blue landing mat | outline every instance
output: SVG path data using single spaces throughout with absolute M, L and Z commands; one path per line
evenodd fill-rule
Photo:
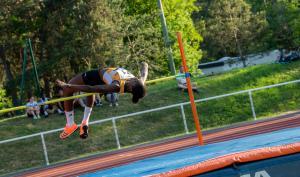
M 100 171 L 83 175 L 81 177 L 124 177 L 135 177 L 144 176 L 161 173 L 191 165 L 196 164 L 202 161 L 213 158 L 233 153 L 255 149 L 259 148 L 276 146 L 298 142 L 300 142 L 300 128 L 293 128 L 264 134 L 256 135 L 239 139 L 232 140 L 224 142 L 216 143 L 203 146 L 197 146 L 164 155 L 149 158 L 142 160 L 137 161 L 129 164 Z

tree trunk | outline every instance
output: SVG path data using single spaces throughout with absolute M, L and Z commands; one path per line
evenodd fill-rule
M 49 98 L 51 90 L 50 87 L 50 80 L 48 76 L 43 76 L 44 84 L 44 89 L 43 91 Z
M 18 105 L 18 100 L 16 88 L 15 78 L 13 76 L 10 65 L 9 61 L 6 58 L 5 50 L 5 46 L 3 45 L 1 45 L 0 48 L 0 59 L 3 64 L 5 73 L 8 80 L 7 79 L 8 84 L 13 86 L 9 92 L 9 93 L 12 97 L 14 107 Z
M 240 41 L 239 41 L 237 33 L 238 29 L 233 29 L 234 37 L 236 45 L 237 48 L 239 53 L 240 59 L 241 59 L 243 63 L 243 67 L 246 67 L 246 62 L 244 57 L 243 54 L 241 47 Z M 233 18 L 231 14 L 230 15 L 230 19 L 233 23 Z M 239 27 L 234 27 L 237 28 Z
M 11 73 L 10 65 L 6 58 L 5 52 L 5 48 L 6 47 L 2 46 L 0 48 L 0 58 L 2 61 L 6 75 L 9 81 L 12 81 L 14 79 L 13 76 L 12 71 Z
M 242 51 L 240 42 L 237 36 L 237 32 L 235 31 L 234 30 L 234 35 L 237 48 L 239 53 L 240 59 L 241 59 L 243 63 L 243 67 L 246 67 L 246 61 L 244 55 L 243 57 L 243 52 Z

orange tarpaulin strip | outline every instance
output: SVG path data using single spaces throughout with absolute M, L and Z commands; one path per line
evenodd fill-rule
M 212 171 L 226 167 L 231 165 L 235 163 L 242 163 L 255 161 L 267 159 L 291 154 L 300 153 L 300 141 L 299 143 L 295 143 L 291 144 L 272 147 L 268 147 L 237 153 L 227 155 L 207 160 L 194 165 L 175 170 L 160 174 L 154 175 L 151 176 L 153 177 L 183 177 L 197 175 Z

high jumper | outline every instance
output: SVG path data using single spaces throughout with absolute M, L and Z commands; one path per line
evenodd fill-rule
M 141 78 L 138 78 L 125 69 L 123 68 L 103 68 L 92 70 L 79 74 L 74 77 L 67 83 L 60 80 L 56 80 L 56 82 L 59 86 L 63 88 L 63 93 L 65 97 L 72 96 L 75 92 L 100 93 L 132 93 L 132 102 L 136 103 L 142 98 L 146 95 L 146 89 L 145 82 L 147 78 L 148 74 L 148 64 L 145 62 L 143 62 L 140 70 L 141 74 Z M 74 113 L 73 100 L 64 101 L 64 105 L 66 118 L 66 125 L 63 131 L 60 135 L 60 139 L 65 139 L 77 130 L 78 126 L 74 121 Z M 88 137 L 88 128 L 89 120 L 94 102 L 96 96 L 92 95 L 87 97 L 87 103 L 84 112 L 83 118 L 80 127 L 80 138 L 84 139 Z

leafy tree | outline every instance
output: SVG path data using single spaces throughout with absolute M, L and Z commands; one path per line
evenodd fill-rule
M 39 11 L 39 6 L 32 1 L 27 1 L 14 0 L 10 1 L 0 1 L 0 16 L 1 20 L 0 25 L 0 58 L 5 74 L 5 78 L 6 82 L 4 83 L 7 88 L 8 94 L 12 96 L 13 101 L 16 106 L 17 102 L 17 94 L 19 82 L 21 66 L 20 55 L 20 49 L 24 46 L 24 42 L 26 38 L 30 37 L 35 38 L 34 34 L 38 27 L 36 22 L 38 18 L 37 12 Z
M 12 96 L 16 103 L 19 96 L 19 88 L 22 69 L 22 61 L 20 58 L 20 51 L 24 46 L 25 41 L 28 37 L 31 39 L 37 64 L 40 82 L 47 94 L 50 93 L 54 84 L 54 80 L 58 78 L 66 80 L 78 73 L 93 68 L 101 66 L 122 66 L 134 71 L 135 74 L 138 73 L 139 62 L 148 61 L 150 68 L 149 78 L 154 78 L 163 75 L 169 74 L 165 50 L 162 36 L 161 25 L 158 13 L 157 2 L 153 1 L 107 0 L 81 0 L 63 1 L 59 0 L 43 1 L 34 1 L 12 0 L 10 1 L 0 1 L 0 65 L 5 75 L 4 80 L 7 90 L 7 94 Z M 173 50 L 178 49 L 175 37 L 175 31 L 182 31 L 184 36 L 188 61 L 191 66 L 196 67 L 201 55 L 199 47 L 199 43 L 202 39 L 194 28 L 191 18 L 192 11 L 197 10 L 192 0 L 186 1 L 173 1 L 165 1 L 167 18 L 174 44 Z M 32 73 L 32 64 L 29 62 L 27 66 L 27 81 L 26 91 L 32 91 L 31 85 L 34 81 L 28 73 Z M 179 53 L 175 51 L 177 64 L 179 64 Z
M 277 48 L 282 49 L 290 49 L 294 48 L 299 47 L 300 36 L 299 33 L 300 10 L 299 7 L 300 2 L 296 0 L 266 0 L 262 1 L 256 0 L 252 1 L 248 0 L 252 5 L 252 9 L 255 11 L 262 10 L 266 12 L 266 19 L 268 23 L 268 28 L 267 37 L 265 38 L 265 42 L 269 49 Z
M 149 72 L 150 77 L 156 76 L 168 73 L 168 66 L 166 57 L 166 52 L 163 46 L 163 42 L 162 38 L 160 34 L 160 28 L 154 26 L 158 18 L 159 17 L 148 14 L 143 15 L 126 17 L 125 16 L 123 26 L 123 47 L 122 56 L 118 63 L 138 73 L 141 60 L 149 63 L 151 68 Z
M 299 23 L 300 17 L 299 12 L 300 14 L 299 7 L 299 1 L 293 0 L 279 0 L 275 2 L 277 3 L 268 4 L 267 15 L 268 13 L 268 21 L 270 25 L 270 28 L 272 32 L 272 41 L 275 46 L 275 47 L 280 48 L 290 49 L 299 46 L 299 38 L 300 40 L 299 31 Z
M 134 1 L 130 0 L 124 0 L 121 2 L 123 6 L 122 7 L 126 16 L 139 15 L 152 14 L 153 12 L 156 13 L 157 11 L 157 1 L 153 0 L 154 1 L 135 0 Z
M 181 65 L 181 59 L 180 55 L 176 36 L 176 32 L 181 32 L 185 49 L 185 52 L 187 60 L 187 64 L 192 72 L 196 72 L 197 70 L 198 64 L 202 57 L 202 53 L 200 48 L 200 44 L 203 39 L 196 29 L 193 21 L 191 17 L 194 12 L 199 11 L 199 7 L 195 6 L 195 0 L 168 0 L 163 2 L 167 23 L 169 30 L 170 36 L 173 41 L 173 49 L 175 57 L 175 62 L 176 66 Z
M 289 8 L 293 15 L 291 21 L 289 23 L 293 31 L 293 47 L 300 47 L 300 1 L 292 1 L 290 5 L 289 4 Z
M 204 34 L 206 42 L 204 47 L 208 50 L 208 55 L 214 58 L 218 58 L 224 56 L 234 56 L 238 55 L 245 61 L 245 55 L 254 48 L 256 48 L 259 46 L 256 42 L 261 36 L 262 33 L 266 27 L 266 22 L 264 18 L 264 13 L 262 12 L 253 13 L 251 10 L 251 6 L 243 0 L 224 0 L 222 1 L 212 1 L 208 10 L 208 15 L 206 21 L 206 31 Z
M 0 88 L 0 109 L 8 108 L 12 106 L 12 102 L 10 98 L 8 96 L 7 98 L 6 91 L 2 88 Z
M 120 15 L 119 19 L 123 19 L 119 23 L 120 28 L 119 31 L 122 35 L 122 46 L 118 57 L 115 61 L 120 65 L 130 69 L 135 73 L 139 73 L 140 62 L 144 61 L 148 62 L 150 67 L 149 74 L 149 78 L 155 78 L 155 77 L 169 73 L 165 50 L 163 40 L 161 36 L 160 23 L 158 14 L 158 10 L 156 4 L 151 1 L 147 2 L 138 1 L 134 3 L 131 1 L 124 0 L 120 8 L 119 12 L 124 12 Z
M 162 1 L 169 32 L 169 35 L 171 39 L 172 44 L 172 48 L 175 61 L 175 65 L 181 65 L 181 59 L 180 55 L 176 36 L 176 32 L 182 32 L 185 48 L 187 62 L 191 69 L 191 71 L 197 71 L 197 66 L 201 58 L 200 42 L 202 41 L 202 37 L 197 31 L 191 17 L 192 13 L 199 10 L 199 8 L 195 6 L 195 0 L 170 0 L 166 1 Z M 132 1 L 126 0 L 125 14 L 129 14 L 131 17 L 135 17 L 138 21 L 143 20 L 146 25 L 138 27 L 132 28 L 134 29 L 136 28 L 142 31 L 144 30 L 148 32 L 137 36 L 145 38 L 145 42 L 138 42 L 139 44 L 143 43 L 146 44 L 150 42 L 151 38 L 147 39 L 147 36 L 152 36 L 152 40 L 156 41 L 152 47 L 150 44 L 149 49 L 156 49 L 152 52 L 148 52 L 156 55 L 149 64 L 154 63 L 152 69 L 157 73 L 163 74 L 167 71 L 167 67 L 166 50 L 161 50 L 165 48 L 163 44 L 162 38 L 162 34 L 161 23 L 158 14 L 158 8 L 157 1 Z

